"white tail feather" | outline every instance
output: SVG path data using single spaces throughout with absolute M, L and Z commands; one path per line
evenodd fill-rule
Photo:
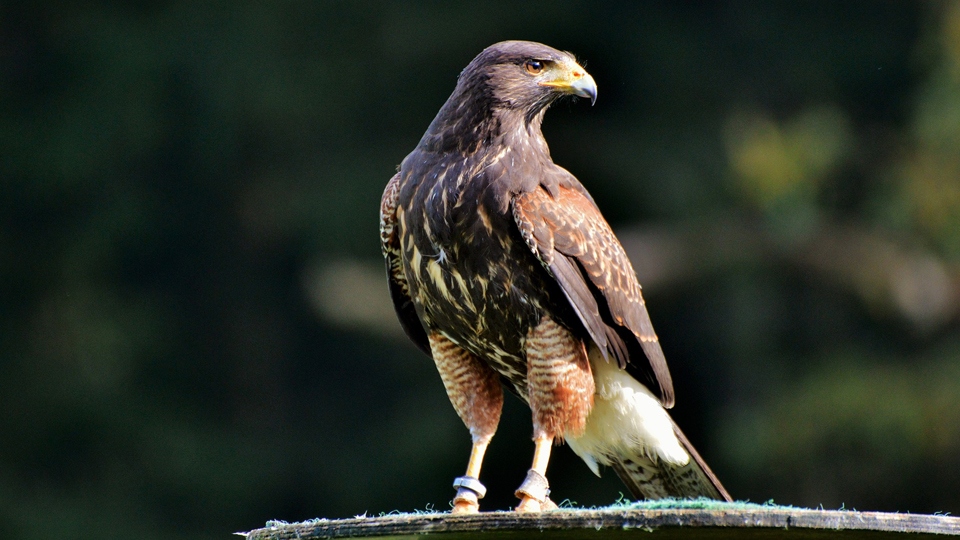
M 612 362 L 605 361 L 593 345 L 590 349 L 590 359 L 596 386 L 595 401 L 582 435 L 576 437 L 566 436 L 566 441 L 572 450 L 586 462 L 593 472 L 599 476 L 598 464 L 611 465 L 610 457 L 644 457 L 678 466 L 686 465 L 691 458 L 676 436 L 671 418 L 650 390 Z

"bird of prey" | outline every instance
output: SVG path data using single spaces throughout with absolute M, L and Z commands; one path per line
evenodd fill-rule
M 384 190 L 380 212 L 381 240 L 392 298 L 403 328 L 416 345 L 433 358 L 452 405 L 469 430 L 473 443 L 466 473 L 455 480 L 454 513 L 476 512 L 486 490 L 478 478 L 484 453 L 499 424 L 505 386 L 531 407 L 535 448 L 532 465 L 516 493 L 520 511 L 538 511 L 555 507 L 550 499 L 546 471 L 552 444 L 564 441 L 599 475 L 599 465 L 611 466 L 636 498 L 697 497 L 731 500 L 727 492 L 666 412 L 674 403 L 673 383 L 643 300 L 636 274 L 622 247 L 587 191 L 573 175 L 553 162 L 540 128 L 546 109 L 558 98 L 570 95 L 596 100 L 595 80 L 569 54 L 535 42 L 503 41 L 484 49 L 461 73 L 453 92 Z

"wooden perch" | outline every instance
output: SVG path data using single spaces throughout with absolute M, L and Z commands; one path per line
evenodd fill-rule
M 317 520 L 293 524 L 270 523 L 267 527 L 247 533 L 247 540 L 302 540 L 336 538 L 368 538 L 415 539 L 428 535 L 439 540 L 459 540 L 468 538 L 549 539 L 593 538 L 598 540 L 654 533 L 653 539 L 696 538 L 724 539 L 794 537 L 800 539 L 840 538 L 847 539 L 877 539 L 910 532 L 911 538 L 926 538 L 935 535 L 960 535 L 960 518 L 947 516 L 836 510 L 819 510 L 737 503 L 712 503 L 698 507 L 683 504 L 665 508 L 640 503 L 636 505 L 592 510 L 582 509 L 561 510 L 536 514 L 520 514 L 513 512 L 495 512 L 454 516 L 448 513 L 404 514 L 333 520 Z

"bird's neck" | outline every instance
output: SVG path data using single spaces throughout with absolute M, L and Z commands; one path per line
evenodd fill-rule
M 545 110 L 544 108 L 534 115 L 526 115 L 514 110 L 502 110 L 499 115 L 500 119 L 499 124 L 501 128 L 500 136 L 503 145 L 512 148 L 525 148 L 525 152 L 531 155 L 541 156 L 550 161 L 549 149 L 541 130 L 541 126 Z
M 526 111 L 511 107 L 489 95 L 484 95 L 482 99 L 464 101 L 460 91 L 451 96 L 438 113 L 421 140 L 420 147 L 426 150 L 439 153 L 455 151 L 465 155 L 472 155 L 484 147 L 498 143 L 512 148 L 524 146 L 534 153 L 541 154 L 549 160 L 549 150 L 540 128 L 547 107 Z

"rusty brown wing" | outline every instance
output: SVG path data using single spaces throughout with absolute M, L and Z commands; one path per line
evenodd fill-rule
M 672 407 L 674 400 L 672 380 L 646 308 L 635 272 L 620 243 L 594 203 L 581 191 L 561 186 L 551 194 L 540 187 L 532 191 L 517 194 L 512 202 L 514 218 L 524 239 L 558 283 L 588 332 L 606 357 L 614 356 L 622 367 L 627 367 L 640 381 L 645 383 L 665 407 Z M 640 349 L 647 358 L 646 364 L 639 359 Z

